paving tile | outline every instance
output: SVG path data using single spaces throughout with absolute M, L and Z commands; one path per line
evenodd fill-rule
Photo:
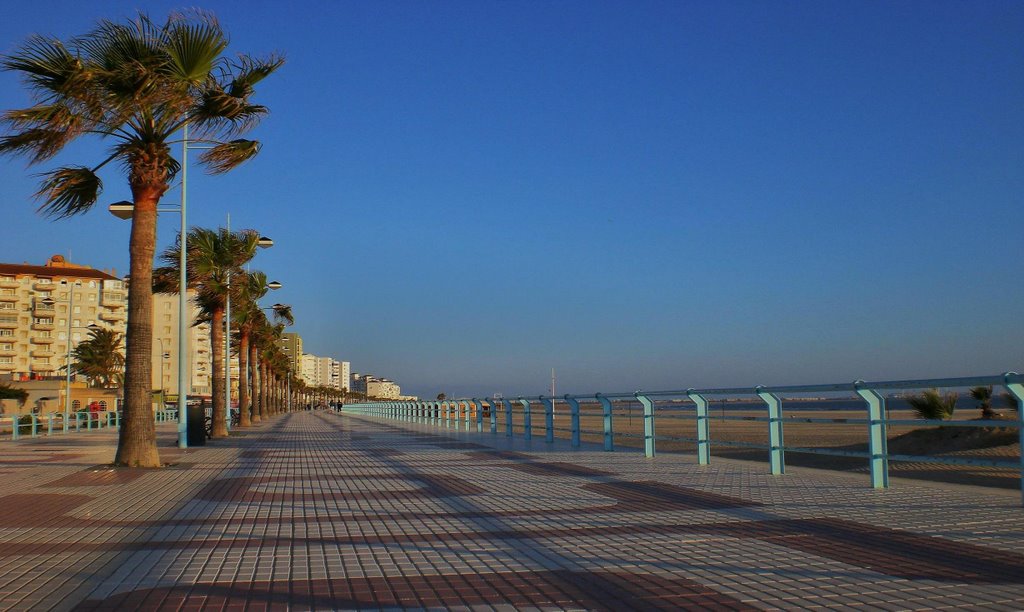
M 863 481 L 805 470 L 774 478 L 756 464 L 718 460 L 705 467 L 682 455 L 663 455 L 651 460 L 634 451 L 606 453 L 594 447 L 522 440 L 419 424 L 320 412 L 290 413 L 198 449 L 177 450 L 173 423 L 158 426 L 162 456 L 175 464 L 162 470 L 114 470 L 102 467 L 112 459 L 116 439 L 111 431 L 0 443 L 0 609 L 491 609 L 880 609 L 911 610 L 969 606 L 997 610 L 1024 609 L 1024 530 L 1019 497 L 952 486 L 907 486 L 874 492 Z

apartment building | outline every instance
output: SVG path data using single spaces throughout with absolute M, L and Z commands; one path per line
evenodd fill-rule
M 179 294 L 154 294 L 152 313 L 153 332 L 152 355 L 152 380 L 154 389 L 162 389 L 167 395 L 178 396 L 179 336 Z M 210 342 L 210 327 L 208 323 L 193 325 L 200 311 L 191 298 L 194 292 L 189 290 L 188 335 L 187 339 L 189 396 L 210 396 L 212 392 L 212 358 Z M 237 362 L 233 359 L 232 384 L 237 385 Z
M 90 326 L 95 325 L 124 333 L 126 326 L 126 288 L 123 281 L 115 276 L 113 271 L 103 271 L 69 262 L 61 255 L 53 255 L 44 265 L 18 264 L 0 264 L 0 380 L 26 381 L 65 376 L 68 351 L 87 338 Z
M 351 362 L 332 360 L 331 364 L 330 381 L 330 386 L 337 389 L 348 389 L 350 377 Z
M 301 336 L 293 332 L 285 332 L 278 341 L 278 345 L 289 359 L 289 366 L 291 371 L 301 375 L 302 371 L 302 366 L 303 344 Z

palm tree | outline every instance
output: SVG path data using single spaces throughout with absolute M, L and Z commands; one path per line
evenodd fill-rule
M 134 208 L 131 230 L 124 410 L 115 464 L 156 468 L 160 464 L 151 405 L 152 272 L 156 243 L 157 206 L 181 167 L 170 151 L 179 131 L 186 139 L 191 126 L 197 141 L 210 146 L 199 158 L 211 173 L 225 173 L 258 153 L 259 143 L 238 138 L 268 112 L 264 107 L 250 103 L 254 85 L 276 70 L 284 60 L 274 56 L 262 60 L 243 55 L 231 60 L 222 56 L 229 39 L 211 14 L 194 12 L 172 14 L 162 26 L 143 14 L 125 24 L 103 20 L 90 32 L 67 43 L 35 34 L 13 53 L 0 57 L 0 68 L 20 73 L 35 102 L 31 107 L 6 111 L 0 118 L 6 134 L 0 138 L 0 153 L 25 156 L 32 165 L 49 160 L 80 136 L 93 135 L 113 141 L 108 155 L 95 166 L 65 166 L 44 173 L 37 197 L 42 200 L 41 213 L 61 219 L 89 211 L 101 195 L 102 183 L 97 171 L 115 161 L 126 171 Z
M 123 335 L 113 330 L 105 328 L 98 328 L 89 330 L 89 338 L 79 343 L 75 348 L 72 354 L 74 361 L 71 368 L 86 376 L 94 387 L 107 388 L 120 385 L 123 380 L 125 358 L 121 350 Z
M 970 389 L 970 393 L 971 397 L 979 402 L 979 407 L 981 411 L 983 419 L 991 419 L 995 417 L 995 413 L 991 407 L 992 395 L 993 391 L 991 386 L 978 386 Z
M 187 275 L 190 287 L 196 290 L 195 300 L 201 313 L 197 321 L 210 323 L 212 363 L 212 393 L 213 418 L 212 437 L 227 437 L 227 407 L 225 401 L 225 374 L 227 365 L 222 348 L 225 344 L 225 310 L 229 293 L 241 296 L 240 287 L 231 285 L 230 278 L 244 278 L 243 266 L 255 256 L 260 234 L 251 230 L 235 232 L 225 229 L 213 230 L 193 227 L 187 238 Z M 181 245 L 179 241 L 160 256 L 166 265 L 154 270 L 154 289 L 160 292 L 178 292 L 180 256 Z
M 958 397 L 954 391 L 942 396 L 937 389 L 927 389 L 920 395 L 909 396 L 906 400 L 915 411 L 918 416 L 923 419 L 946 420 L 952 417 Z

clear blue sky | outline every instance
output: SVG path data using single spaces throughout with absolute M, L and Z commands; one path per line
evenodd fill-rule
M 260 158 L 223 177 L 189 174 L 190 221 L 216 227 L 230 212 L 233 228 L 255 227 L 277 241 L 255 263 L 286 286 L 271 298 L 293 304 L 307 351 L 351 361 L 354 370 L 388 376 L 417 394 L 537 394 L 547 389 L 550 367 L 558 370 L 559 392 L 621 391 L 696 386 L 778 384 L 984 374 L 1024 368 L 1024 224 L 1024 2 L 632 2 L 564 1 L 448 2 L 206 2 L 231 34 L 233 51 L 286 53 L 288 64 L 260 86 L 257 97 L 272 113 L 252 135 L 265 143 Z M 100 268 L 127 269 L 128 224 L 109 217 L 104 204 L 128 197 L 125 178 L 110 172 L 100 207 L 81 218 L 52 223 L 34 213 L 35 181 L 21 160 L 1 158 L 0 183 L 4 224 L 0 260 L 40 263 L 56 252 Z M 100 17 L 129 17 L 138 2 L 11 2 L 0 22 L 0 50 L 9 51 L 33 31 L 65 38 L 85 31 Z M 25 106 L 28 100 L 13 74 L 0 73 L 0 109 Z M 98 144 L 71 147 L 58 163 L 97 161 Z M 174 240 L 177 217 L 161 218 L 160 248 Z M 180 4 L 151 1 L 143 8 L 160 19 Z

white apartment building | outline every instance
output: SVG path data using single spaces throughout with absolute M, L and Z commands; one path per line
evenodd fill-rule
M 332 360 L 331 367 L 331 386 L 337 389 L 348 389 L 349 385 L 351 363 L 346 361 L 342 361 Z
M 401 391 L 400 386 L 390 380 L 367 377 L 366 384 L 366 392 L 369 398 L 388 399 L 397 399 L 401 398 Z
M 304 353 L 301 357 L 301 368 L 298 373 L 308 387 L 315 387 L 324 384 L 320 381 L 318 362 L 320 358 L 312 354 Z
M 124 333 L 126 326 L 126 289 L 124 283 L 111 272 L 102 271 L 68 262 L 60 255 L 54 255 L 42 266 L 27 264 L 0 264 L 0 380 L 31 380 L 65 376 L 68 352 L 89 336 L 88 327 L 94 325 Z

